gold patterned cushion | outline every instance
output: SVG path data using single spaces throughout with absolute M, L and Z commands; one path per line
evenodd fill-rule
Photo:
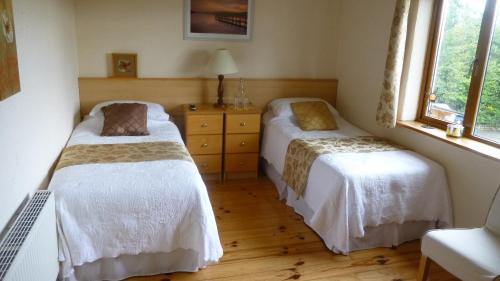
M 311 101 L 309 102 L 302 102 L 292 103 L 291 106 L 294 115 L 298 122 L 301 129 L 305 131 L 320 130 L 337 130 L 337 125 L 333 115 L 332 114 L 325 103 L 321 101 Z
M 149 135 L 147 127 L 147 104 L 131 103 L 116 103 L 102 108 L 104 116 L 104 123 L 102 133 L 101 131 L 101 136 L 138 136 Z

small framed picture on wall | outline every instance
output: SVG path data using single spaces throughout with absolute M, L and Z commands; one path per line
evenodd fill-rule
M 184 23 L 184 39 L 227 40 L 250 40 L 251 36 L 253 20 L 253 0 L 185 0 Z
M 0 101 L 1 101 L 21 91 L 21 88 L 19 72 L 18 60 L 13 11 L 12 0 L 4 0 L 0 2 Z
M 114 53 L 112 54 L 113 72 L 113 77 L 128 77 L 137 78 L 137 54 Z

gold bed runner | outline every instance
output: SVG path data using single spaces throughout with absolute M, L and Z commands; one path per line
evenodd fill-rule
M 309 173 L 314 160 L 322 154 L 343 153 L 361 153 L 378 152 L 400 150 L 404 148 L 385 139 L 372 136 L 360 136 L 362 137 L 342 138 L 329 138 L 307 139 L 294 139 L 289 145 L 287 151 L 282 179 L 296 192 L 298 197 L 302 196 L 305 190 L 308 180 Z
M 64 149 L 61 157 L 56 167 L 56 170 L 75 165 L 106 163 L 120 163 L 139 162 L 163 160 L 181 160 L 192 161 L 192 158 L 184 145 L 176 142 L 149 142 L 145 143 L 110 144 L 77 145 L 71 146 Z

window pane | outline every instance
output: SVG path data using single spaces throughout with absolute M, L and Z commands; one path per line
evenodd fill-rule
M 489 56 L 485 78 L 481 94 L 479 108 L 474 129 L 474 135 L 495 142 L 500 143 L 500 21 L 496 20 L 492 43 L 491 43 Z
M 471 67 L 474 62 L 486 0 L 451 0 L 444 2 L 443 20 L 441 36 L 438 47 L 437 62 L 432 81 L 432 93 L 435 94 L 435 100 L 430 102 L 425 115 L 451 123 L 456 122 L 462 123 L 464 115 L 471 78 Z

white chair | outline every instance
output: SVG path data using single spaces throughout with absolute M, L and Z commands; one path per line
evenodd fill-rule
M 485 225 L 482 228 L 433 230 L 426 233 L 423 238 L 421 247 L 422 255 L 417 280 L 422 281 L 427 280 L 427 277 L 431 260 L 435 262 L 452 274 L 464 281 L 475 280 L 500 280 L 500 186 L 496 193 L 489 211 Z

